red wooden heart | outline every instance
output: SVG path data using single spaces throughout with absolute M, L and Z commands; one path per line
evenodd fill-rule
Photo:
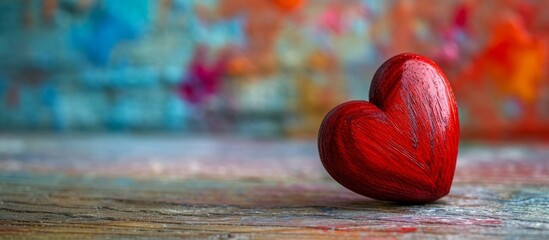
M 320 158 L 325 168 L 334 179 L 347 188 L 362 195 L 380 200 L 418 203 L 435 201 L 449 193 L 455 169 L 459 136 L 459 123 L 457 106 L 449 83 L 442 71 L 433 61 L 419 55 L 407 53 L 395 56 L 385 62 L 374 75 L 369 94 L 370 101 L 352 101 L 341 104 L 327 114 L 320 128 L 318 140 Z

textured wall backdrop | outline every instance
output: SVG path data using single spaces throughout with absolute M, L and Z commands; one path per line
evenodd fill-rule
M 462 121 L 462 136 L 491 139 L 525 137 L 549 138 L 549 76 L 546 50 L 548 45 L 549 18 L 544 12 L 547 1 L 536 0 L 478 1 L 351 0 L 347 1 L 309 0 L 162 0 L 158 1 L 138 0 L 127 1 L 105 0 L 0 0 L 0 131 L 133 131 L 166 130 L 187 133 L 227 133 L 249 135 L 306 137 L 314 136 L 323 117 L 332 107 L 348 99 L 367 99 L 370 82 L 376 68 L 388 57 L 401 52 L 417 52 L 433 59 L 445 70 L 457 95 Z

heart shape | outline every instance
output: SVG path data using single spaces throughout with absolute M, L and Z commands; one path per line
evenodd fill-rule
M 435 201 L 449 193 L 455 170 L 459 137 L 459 122 L 457 105 L 449 83 L 441 69 L 431 60 L 415 54 L 405 53 L 391 58 L 381 65 L 374 75 L 369 94 L 371 101 L 350 101 L 337 106 L 327 114 L 321 125 L 318 138 L 320 158 L 325 168 L 332 177 L 343 186 L 357 193 L 374 199 L 399 202 L 420 203 Z

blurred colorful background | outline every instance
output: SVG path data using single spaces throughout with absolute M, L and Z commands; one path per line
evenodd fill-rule
M 0 2 L 0 132 L 170 132 L 186 134 L 234 135 L 268 137 L 314 138 L 325 114 L 336 105 L 351 99 L 367 99 L 371 79 L 378 66 L 389 57 L 402 52 L 415 52 L 432 58 L 444 69 L 452 85 L 459 104 L 463 138 L 492 140 L 507 139 L 549 139 L 549 65 L 547 52 L 549 28 L 548 0 L 460 0 L 446 1 L 424 0 L 347 0 L 343 1 L 313 0 L 132 0 L 5 0 Z

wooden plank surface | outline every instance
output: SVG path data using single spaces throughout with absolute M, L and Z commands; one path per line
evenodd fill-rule
M 462 144 L 455 180 L 450 195 L 432 204 L 418 205 L 400 205 L 372 200 L 350 192 L 333 181 L 324 171 L 318 158 L 315 143 L 311 141 L 256 140 L 226 138 L 184 138 L 169 136 L 0 136 L 0 238 L 127 238 L 260 239 L 331 239 L 336 238 L 365 239 L 383 237 L 410 239 L 441 238 L 516 238 L 545 239 L 549 237 L 549 144 L 497 145 Z

